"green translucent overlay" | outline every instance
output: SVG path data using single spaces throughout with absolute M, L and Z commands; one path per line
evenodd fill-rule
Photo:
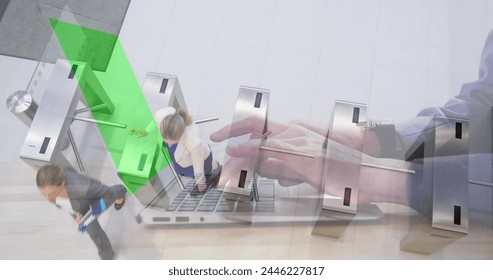
M 153 122 L 154 118 L 117 36 L 68 23 L 51 19 L 51 24 L 63 50 L 73 69 L 77 65 L 75 74 L 82 92 L 95 120 L 126 125 L 126 129 L 102 124 L 98 124 L 99 130 L 122 179 L 130 193 L 133 193 L 150 180 L 168 164 L 169 160 L 166 156 L 167 152 L 162 146 L 162 139 L 158 130 L 151 133 L 146 137 L 140 138 L 128 134 L 131 129 L 143 129 Z M 95 71 L 91 69 L 104 69 L 104 72 Z M 114 46 L 110 51 L 109 46 Z

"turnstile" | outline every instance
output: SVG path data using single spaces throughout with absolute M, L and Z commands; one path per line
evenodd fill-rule
M 83 167 L 70 131 L 70 125 L 75 118 L 77 105 L 82 100 L 88 107 L 95 107 L 107 113 L 112 113 L 115 108 L 107 96 L 104 90 L 90 68 L 88 64 L 80 62 L 71 62 L 59 59 L 54 68 L 49 80 L 44 94 L 41 100 L 31 124 L 25 141 L 21 149 L 20 156 L 22 159 L 36 170 L 48 163 L 66 165 L 70 165 L 67 159 L 62 155 L 60 146 L 67 137 L 70 139 L 79 164 L 79 168 L 83 171 Z M 82 89 L 86 90 L 85 95 L 89 98 L 83 98 Z
M 423 179 L 421 184 L 411 184 L 409 194 L 421 202 L 418 210 L 421 218 L 417 225 L 401 241 L 400 246 L 401 250 L 425 254 L 430 254 L 450 244 L 463 237 L 468 233 L 469 225 L 469 122 L 465 119 L 436 115 L 430 124 L 432 128 L 430 137 L 426 138 L 424 145 Z

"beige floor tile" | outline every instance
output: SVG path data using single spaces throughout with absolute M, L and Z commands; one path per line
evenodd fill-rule
M 338 259 L 345 259 L 350 257 L 347 257 L 353 254 L 350 250 L 348 253 L 347 247 L 343 244 L 335 242 L 331 242 L 330 240 L 323 240 L 326 242 L 320 243 L 320 242 L 309 244 L 302 244 L 304 245 L 295 244 L 291 245 L 289 255 L 289 259 L 300 259 L 304 260 L 313 259 L 323 260 Z
M 115 251 L 116 259 L 129 260 L 152 260 L 159 259 L 161 256 L 167 233 L 167 227 L 149 227 L 137 223 L 129 207 L 125 207 L 118 211 L 112 208 L 108 210 L 111 214 L 108 220 L 107 233 L 111 241 Z
M 0 201 L 29 201 L 33 200 L 40 201 L 44 200 L 38 189 L 35 185 L 19 185 L 17 186 L 0 186 Z
M 161 259 L 164 260 L 209 260 L 214 259 L 209 256 L 205 256 L 199 251 L 194 251 L 190 250 L 190 252 L 187 252 L 179 251 L 169 248 L 165 248 L 162 253 Z M 217 258 L 220 259 L 224 259 L 222 258 Z
M 10 251 L 8 255 L 0 252 L 0 259 L 7 260 L 100 260 L 96 249 L 90 248 L 80 248 L 71 250 L 63 248 L 62 249 L 56 248 L 49 248 L 51 249 L 33 250 L 20 250 Z
M 239 259 L 275 259 L 279 260 L 288 259 L 289 255 L 290 245 L 278 245 L 274 244 L 270 245 L 262 244 L 250 244 L 246 245 L 228 245 L 226 250 L 225 259 L 230 259 L 234 260 Z
M 228 246 L 245 245 L 277 245 L 275 246 L 285 245 L 289 246 L 292 236 L 292 232 L 293 228 L 292 224 L 275 224 L 271 225 L 263 224 L 257 225 L 242 225 L 235 227 L 231 228 L 229 240 L 227 242 Z
M 230 227 L 226 225 L 209 226 L 205 225 L 199 225 L 195 226 L 178 226 L 170 227 L 168 231 L 164 248 L 164 251 L 170 249 L 176 252 L 179 252 L 187 254 L 191 253 L 197 256 L 207 257 L 213 259 L 223 259 L 226 247 L 226 243 L 229 237 Z
M 160 259 L 162 252 L 162 248 L 148 247 L 141 246 L 137 247 L 130 247 L 126 246 L 118 247 L 114 246 L 115 255 L 115 259 L 120 260 L 155 260 Z

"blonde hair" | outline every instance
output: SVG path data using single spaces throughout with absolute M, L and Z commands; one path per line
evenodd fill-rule
M 177 109 L 175 113 L 167 116 L 162 120 L 160 124 L 160 128 L 161 134 L 164 139 L 169 139 L 174 141 L 179 140 L 183 133 L 186 127 L 187 126 L 192 124 L 192 119 L 188 113 L 184 109 L 180 108 L 181 109 Z
M 62 166 L 54 165 L 46 165 L 41 168 L 37 171 L 36 181 L 38 188 L 43 188 L 48 185 L 53 185 L 57 186 L 62 185 L 62 184 L 65 180 L 65 174 L 64 170 Z

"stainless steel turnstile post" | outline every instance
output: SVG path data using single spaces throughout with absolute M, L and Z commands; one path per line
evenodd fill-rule
M 133 194 L 131 201 L 132 208 L 138 222 L 143 222 L 149 224 L 155 223 L 154 217 L 159 215 L 159 208 L 166 207 L 168 198 L 165 195 L 165 187 L 171 184 L 179 184 L 182 190 L 185 187 L 180 176 L 175 170 L 171 161 L 162 153 L 164 153 L 162 140 L 157 142 L 148 136 L 141 139 L 134 137 L 128 137 L 118 168 L 117 166 L 119 176 L 126 182 L 133 182 L 139 186 Z M 159 73 L 148 72 L 143 85 L 143 93 L 148 107 L 154 116 L 160 110 L 166 107 L 173 107 L 177 109 L 181 108 L 187 110 L 187 108 L 177 76 Z M 165 163 L 166 167 L 162 170 L 154 170 L 157 163 L 157 158 L 161 158 Z M 204 122 L 211 121 L 207 118 Z M 152 176 L 155 172 L 157 176 Z
M 47 84 L 46 89 L 38 107 L 26 92 L 15 93 L 7 101 L 7 106 L 14 113 L 30 128 L 25 141 L 21 149 L 20 158 L 36 170 L 47 164 L 71 165 L 61 152 L 68 140 L 72 145 L 80 171 L 84 171 L 83 165 L 70 130 L 70 126 L 75 116 L 79 101 L 96 107 L 106 113 L 113 113 L 114 107 L 106 93 L 90 68 L 88 64 L 80 62 L 71 62 L 59 59 L 55 66 Z M 83 97 L 82 93 L 83 88 L 87 91 Z
M 444 116 L 435 116 L 431 125 L 435 128 L 429 140 L 425 142 L 425 151 L 423 181 L 420 213 L 421 217 L 420 221 L 401 242 L 400 246 L 401 250 L 425 254 L 430 254 L 439 250 L 468 234 L 469 223 L 469 121 L 464 119 Z M 409 186 L 412 188 L 417 186 Z
M 358 203 L 360 174 L 364 132 L 362 125 L 367 122 L 367 106 L 363 104 L 337 100 L 334 106 L 332 120 L 324 146 L 326 146 L 326 157 L 323 175 L 324 188 L 323 197 L 323 204 L 319 219 L 313 229 L 312 234 L 328 237 L 339 238 L 353 219 L 356 214 Z M 353 156 L 338 155 L 331 141 L 349 136 L 352 140 L 356 152 Z M 342 193 L 340 196 L 328 194 Z M 339 165 L 337 169 L 331 163 Z M 339 174 L 343 169 L 345 174 Z

